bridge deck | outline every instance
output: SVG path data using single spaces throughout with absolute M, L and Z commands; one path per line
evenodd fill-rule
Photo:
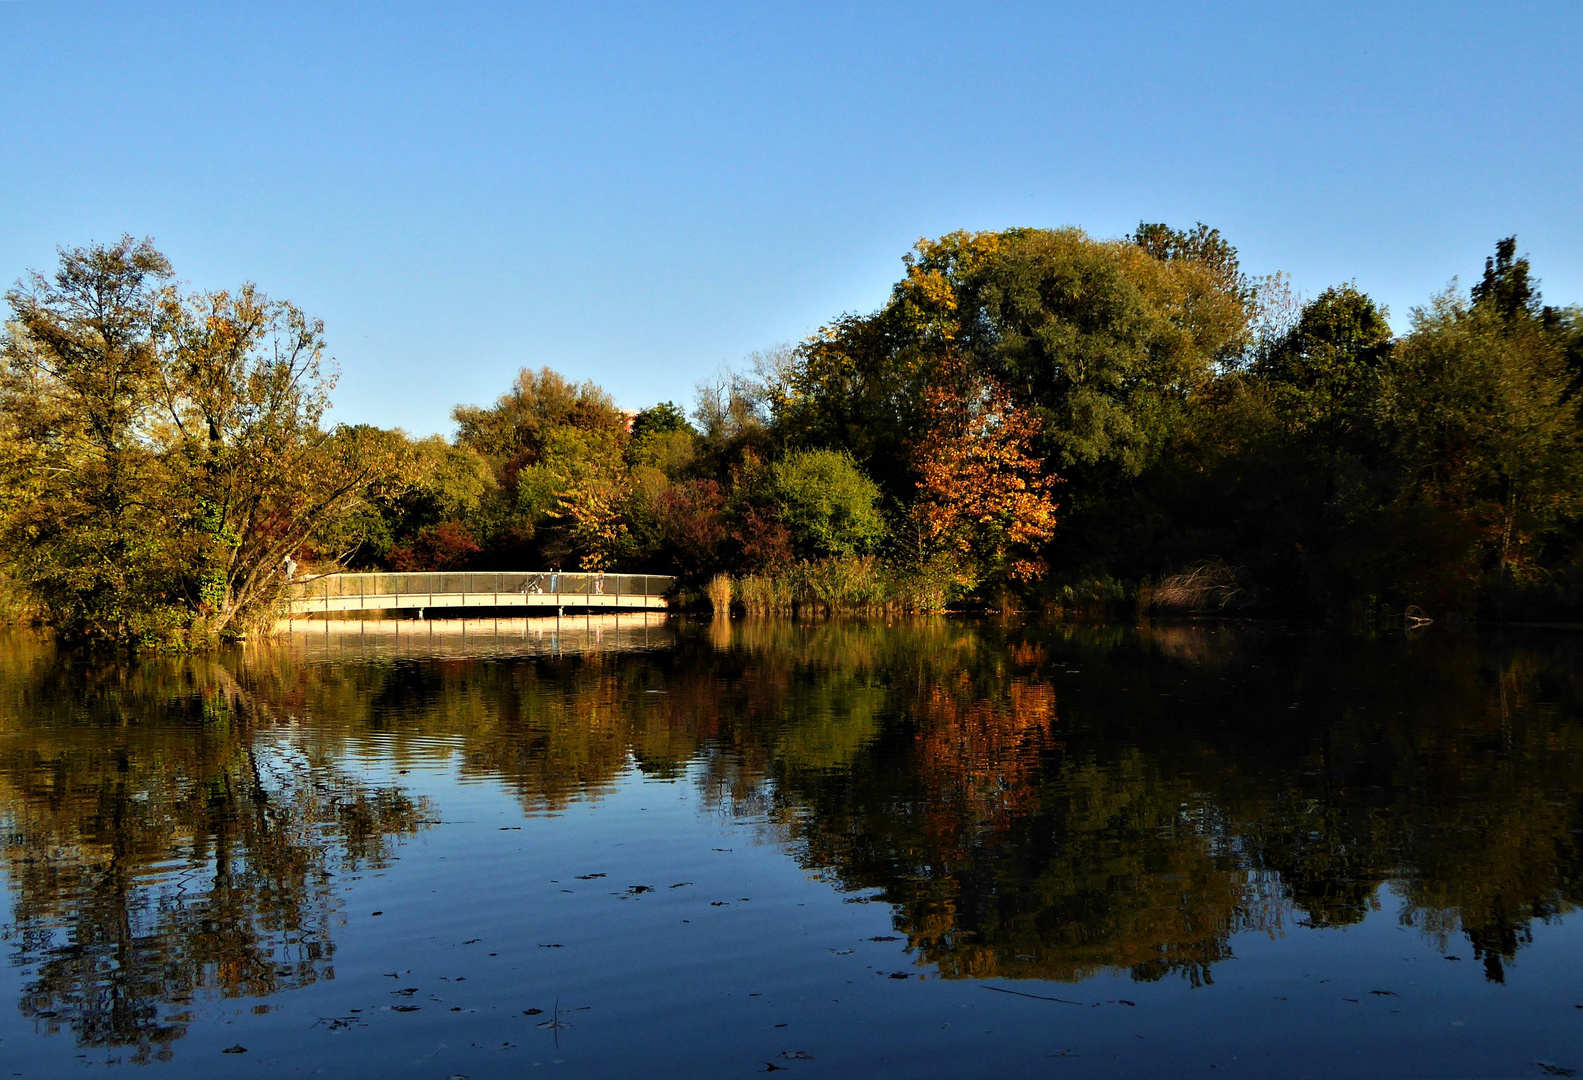
M 477 608 L 559 609 L 569 607 L 603 610 L 664 610 L 673 578 L 663 576 L 542 572 L 439 572 L 383 574 L 334 574 L 294 583 L 288 587 L 287 606 L 292 615 L 366 610 Z

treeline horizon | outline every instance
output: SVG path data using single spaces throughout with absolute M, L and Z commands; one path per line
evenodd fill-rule
M 752 611 L 923 611 L 970 605 L 1100 613 L 1146 609 L 1284 616 L 1364 627 L 1409 618 L 1578 619 L 1583 603 L 1583 308 L 1546 304 L 1515 237 L 1500 240 L 1471 291 L 1452 286 L 1412 311 L 1409 331 L 1393 335 L 1384 308 L 1350 282 L 1299 299 L 1282 275 L 1250 276 L 1218 229 L 1144 223 L 1122 239 L 1096 240 L 1077 228 L 960 232 L 918 243 L 879 311 L 839 316 L 800 343 L 753 356 L 751 368 L 703 386 L 689 409 L 670 401 L 625 414 L 597 384 L 526 367 L 492 406 L 457 405 L 455 435 L 413 438 L 398 429 L 321 424 L 333 379 L 321 370 L 323 326 L 254 289 L 183 296 L 149 240 L 65 251 L 53 278 L 35 274 L 10 292 L 0 416 L 7 496 L 0 510 L 0 565 L 32 606 L 69 633 L 114 638 L 226 633 L 266 617 L 284 582 L 287 555 L 316 570 L 577 569 L 675 574 L 685 595 Z

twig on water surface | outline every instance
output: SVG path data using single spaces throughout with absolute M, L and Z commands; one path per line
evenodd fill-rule
M 1059 998 L 1033 994 L 986 985 L 982 984 L 984 989 L 1007 994 L 1040 1000 L 1072 1005 L 1083 1006 L 1085 1003 Z

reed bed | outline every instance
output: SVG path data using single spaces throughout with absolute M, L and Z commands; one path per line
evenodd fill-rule
M 733 580 L 733 598 L 741 610 L 751 615 L 825 614 L 895 614 L 943 611 L 951 597 L 951 583 L 947 576 L 929 569 L 886 563 L 873 556 L 802 561 L 777 572 L 746 575 Z
M 735 595 L 744 610 L 752 615 L 789 614 L 795 610 L 796 584 L 789 575 L 762 574 L 758 575 L 746 575 L 734 581 Z

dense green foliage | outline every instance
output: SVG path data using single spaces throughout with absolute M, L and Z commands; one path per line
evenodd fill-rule
M 1409 332 L 1394 337 L 1383 309 L 1351 283 L 1296 304 L 1279 276 L 1250 277 L 1218 230 L 1145 224 L 1124 239 L 1097 240 L 1076 229 L 958 233 L 920 242 L 879 311 L 841 316 L 798 345 L 758 358 L 753 371 L 702 387 L 691 417 L 672 401 L 627 414 L 597 385 L 526 368 L 493 406 L 458 405 L 452 439 L 368 428 L 320 430 L 327 389 L 319 324 L 253 290 L 181 297 L 169 284 L 170 266 L 145 242 L 66 252 L 53 280 L 36 275 L 11 293 L 0 401 L 5 469 L 1 571 L 60 626 L 75 633 L 142 637 L 219 631 L 273 598 L 286 554 L 327 569 L 583 568 L 673 573 L 691 590 L 722 572 L 741 580 L 736 597 L 748 607 L 909 608 L 968 600 L 1097 609 L 1133 600 L 1163 608 L 1262 611 L 1361 623 L 1403 615 L 1576 618 L 1583 604 L 1583 322 L 1579 309 L 1545 306 L 1514 238 L 1501 241 L 1470 294 L 1450 290 L 1413 312 Z
M 885 522 L 878 509 L 880 494 L 878 487 L 856 467 L 848 455 L 832 450 L 793 450 L 771 467 L 767 494 L 772 505 L 777 506 L 788 529 L 794 552 L 805 557 L 850 556 L 870 551 L 885 537 Z

